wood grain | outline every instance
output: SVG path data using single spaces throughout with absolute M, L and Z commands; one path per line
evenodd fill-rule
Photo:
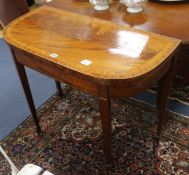
M 188 0 L 179 2 L 161 2 L 157 0 L 149 0 L 146 7 L 145 7 L 143 12 L 138 14 L 131 14 L 126 11 L 126 6 L 120 4 L 118 0 L 113 0 L 109 9 L 105 11 L 96 11 L 93 7 L 88 1 L 84 2 L 78 2 L 75 0 L 54 0 L 50 2 L 45 2 L 44 5 L 67 10 L 91 16 L 118 23 L 119 24 L 136 28 L 161 34 L 168 36 L 177 38 L 182 40 L 182 47 L 180 50 L 179 58 L 178 62 L 176 66 L 177 71 L 176 72 L 176 78 L 174 81 L 174 87 L 183 87 L 189 85 L 189 75 L 188 77 L 189 69 L 189 58 L 188 54 L 189 50 L 189 18 L 189 4 Z
M 80 74 L 101 81 L 106 80 L 117 81 L 138 77 L 156 68 L 165 61 L 170 54 L 176 49 L 180 42 L 179 40 L 147 32 L 141 31 L 128 27 L 119 25 L 111 22 L 74 13 L 49 7 L 42 7 L 27 14 L 10 24 L 4 31 L 4 38 L 12 45 L 55 63 Z M 91 60 L 91 64 L 88 66 L 81 64 L 81 60 Z M 53 59 L 50 55 L 55 53 L 59 56 Z
M 93 6 L 88 2 L 78 2 L 74 0 L 52 0 L 54 1 L 44 3 L 45 5 L 54 7 L 71 11 L 87 15 L 96 17 L 110 21 L 112 21 L 122 25 L 124 25 L 147 31 L 153 32 L 171 37 L 174 37 L 180 39 L 184 42 L 189 41 L 189 31 L 188 33 L 189 27 L 189 1 L 184 2 L 170 3 L 163 3 L 156 1 L 148 1 L 147 4 L 142 13 L 135 14 L 131 14 L 126 11 L 127 7 L 119 3 L 119 0 L 113 0 L 111 4 L 109 9 L 105 11 L 98 11 L 94 10 Z

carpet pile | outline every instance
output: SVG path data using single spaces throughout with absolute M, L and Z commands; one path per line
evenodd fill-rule
M 65 86 L 63 90 L 65 95 L 62 99 L 55 95 L 42 106 L 38 110 L 43 133 L 40 137 L 36 135 L 34 125 L 31 116 L 27 119 L 7 137 L 1 143 L 2 146 L 16 165 L 21 168 L 24 165 L 31 162 L 51 171 L 57 175 L 87 175 L 91 174 L 98 175 L 106 175 L 110 174 L 121 175 L 157 175 L 161 174 L 180 175 L 189 175 L 189 120 L 175 113 L 168 112 L 168 120 L 165 126 L 158 146 L 154 155 L 153 147 L 156 142 L 155 136 L 156 132 L 157 122 L 156 116 L 157 112 L 155 108 L 151 106 L 131 98 L 112 101 L 112 129 L 113 137 L 112 139 L 113 153 L 115 159 L 112 163 L 108 163 L 104 157 L 103 148 L 103 143 L 101 135 L 101 129 L 100 118 L 98 110 L 97 100 L 93 97 L 69 87 Z M 0 155 L 0 175 L 10 174 L 10 169 L 6 161 Z

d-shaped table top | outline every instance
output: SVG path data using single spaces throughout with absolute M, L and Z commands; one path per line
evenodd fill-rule
M 115 80 L 135 78 L 147 73 L 155 69 L 165 61 L 173 51 L 177 48 L 181 41 L 176 39 L 156 34 L 135 29 L 93 17 L 87 16 L 64 10 L 60 10 L 55 8 L 44 6 L 33 11 L 17 19 L 7 26 L 4 32 L 4 38 L 12 45 L 54 63 L 85 76 L 102 80 Z

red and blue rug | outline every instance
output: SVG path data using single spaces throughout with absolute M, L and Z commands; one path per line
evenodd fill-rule
M 112 128 L 113 136 L 112 140 L 113 150 L 113 154 L 115 158 L 114 162 L 108 163 L 104 157 L 103 148 L 103 141 L 101 135 L 101 127 L 100 118 L 98 110 L 97 99 L 66 86 L 64 90 L 65 97 L 62 99 L 55 95 L 42 106 L 38 110 L 38 114 L 44 135 L 38 137 L 35 132 L 35 128 L 31 116 L 27 119 L 7 137 L 1 143 L 2 146 L 13 161 L 19 168 L 30 162 L 41 166 L 57 175 L 148 175 L 189 175 L 189 119 L 174 113 L 168 111 L 168 120 L 165 126 L 158 146 L 154 155 L 153 147 L 156 143 L 155 135 L 157 124 L 157 110 L 153 107 L 131 98 L 112 101 Z M 0 154 L 0 175 L 5 175 L 10 174 L 10 167 Z

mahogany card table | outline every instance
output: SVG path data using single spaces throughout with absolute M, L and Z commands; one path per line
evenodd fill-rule
M 55 79 L 61 81 L 89 94 L 96 96 L 99 100 L 99 108 L 102 126 L 102 132 L 104 143 L 104 151 L 108 159 L 111 157 L 111 98 L 123 98 L 132 96 L 144 91 L 153 85 L 155 82 L 159 82 L 159 88 L 158 105 L 159 109 L 158 122 L 158 134 L 160 134 L 165 118 L 165 113 L 168 95 L 170 88 L 173 75 L 175 62 L 176 58 L 175 54 L 179 47 L 181 41 L 176 39 L 128 27 L 97 18 L 51 7 L 44 6 L 33 11 L 19 18 L 8 25 L 4 31 L 4 38 L 10 46 L 12 51 L 16 67 L 32 113 L 35 122 L 39 133 L 40 127 L 34 105 L 24 66 L 28 67 Z

